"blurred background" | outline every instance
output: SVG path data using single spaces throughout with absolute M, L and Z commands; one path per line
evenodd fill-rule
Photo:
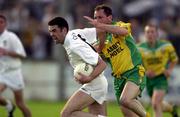
M 144 40 L 143 29 L 145 24 L 149 22 L 157 24 L 160 28 L 159 32 L 162 39 L 166 39 L 172 42 L 174 46 L 179 57 L 180 57 L 180 0 L 0 0 L 0 14 L 4 14 L 8 20 L 8 29 L 16 33 L 20 38 L 25 48 L 26 52 L 28 56 L 27 59 L 23 60 L 23 72 L 24 78 L 26 85 L 25 92 L 25 98 L 28 100 L 34 100 L 57 101 L 66 100 L 79 86 L 73 79 L 72 69 L 69 64 L 67 57 L 64 51 L 60 45 L 55 45 L 48 33 L 48 29 L 47 22 L 52 18 L 56 16 L 63 16 L 68 22 L 70 26 L 70 29 L 90 27 L 87 22 L 83 17 L 85 15 L 93 17 L 93 11 L 95 6 L 103 3 L 109 5 L 113 10 L 114 19 L 118 21 L 130 22 L 132 27 L 132 34 L 137 43 Z M 170 80 L 169 92 L 166 99 L 180 104 L 179 96 L 180 98 L 180 63 L 176 67 Z M 112 78 L 108 67 L 105 73 L 109 82 L 109 92 L 107 98 L 110 100 L 115 100 L 112 84 Z M 8 90 L 2 95 L 4 95 L 10 98 L 12 94 Z M 147 101 L 149 100 L 144 92 L 142 100 Z

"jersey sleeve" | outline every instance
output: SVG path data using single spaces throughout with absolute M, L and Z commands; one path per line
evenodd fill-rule
M 167 47 L 166 46 L 166 50 L 167 50 L 169 55 L 169 59 L 171 62 L 175 62 L 178 61 L 178 57 L 174 48 L 172 44 L 169 43 Z
M 81 30 L 81 34 L 82 32 L 84 36 L 85 36 L 86 40 L 89 44 L 92 44 L 96 42 L 97 41 L 97 37 L 96 28 L 85 28 Z
M 117 25 L 121 27 L 126 28 L 128 30 L 128 34 L 131 34 L 131 24 L 129 23 L 125 23 L 121 21 L 117 22 Z
M 74 35 L 71 41 L 70 40 L 70 45 L 69 45 L 72 52 L 76 54 L 82 58 L 84 62 L 85 60 L 85 62 L 90 64 L 93 65 L 97 65 L 98 61 L 98 55 L 99 57 L 98 53 L 95 52 L 88 44 L 83 41 L 77 36 L 76 35 L 78 34 L 74 34 Z
M 12 33 L 10 37 L 11 39 L 11 46 L 13 51 L 18 54 L 22 56 L 26 57 L 26 54 L 23 46 L 20 40 L 16 35 Z

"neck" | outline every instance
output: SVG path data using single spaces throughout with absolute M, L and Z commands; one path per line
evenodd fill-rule
M 6 30 L 4 30 L 0 32 L 0 36 L 4 31 Z
M 152 41 L 150 41 L 148 42 L 150 47 L 155 47 L 156 43 L 156 40 Z

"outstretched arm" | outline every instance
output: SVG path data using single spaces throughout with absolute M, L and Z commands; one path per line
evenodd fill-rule
M 93 19 L 87 16 L 84 16 L 84 18 L 88 20 L 90 24 L 91 24 L 95 27 L 97 28 L 97 32 L 100 32 L 98 31 L 103 30 L 107 32 L 120 35 L 124 36 L 128 34 L 128 30 L 126 28 L 112 25 L 101 23 L 96 21 L 98 20 L 94 19 Z

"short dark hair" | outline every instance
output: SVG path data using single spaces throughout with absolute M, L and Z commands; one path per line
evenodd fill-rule
M 6 23 L 7 20 L 5 16 L 1 14 L 0 13 L 0 18 L 4 20 Z
M 56 25 L 60 28 L 63 29 L 61 28 L 66 28 L 68 32 L 69 28 L 67 21 L 63 18 L 61 17 L 56 17 L 54 18 L 48 22 L 48 25 L 51 26 Z
M 100 4 L 102 5 L 98 5 L 95 7 L 95 11 L 104 10 L 104 12 L 106 15 L 107 16 L 113 15 L 112 14 L 112 9 L 108 6 L 104 4 Z

